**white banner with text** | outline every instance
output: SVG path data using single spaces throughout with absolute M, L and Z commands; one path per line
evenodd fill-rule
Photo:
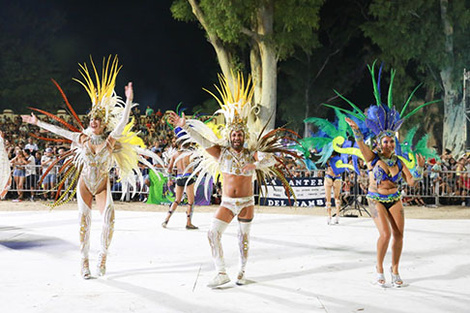
M 287 190 L 284 187 L 279 180 L 269 180 L 267 186 L 262 186 L 260 192 L 261 195 L 260 200 L 260 205 L 273 206 L 287 206 L 310 207 L 316 206 L 323 207 L 325 206 L 325 190 L 323 185 L 324 181 L 323 177 L 306 177 L 302 178 L 294 178 L 286 179 L 292 189 L 296 197 L 295 201 L 293 195 L 288 196 Z

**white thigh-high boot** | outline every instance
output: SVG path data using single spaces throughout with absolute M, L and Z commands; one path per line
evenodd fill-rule
M 102 215 L 102 225 L 101 242 L 100 251 L 97 268 L 99 276 L 103 276 L 106 272 L 106 261 L 108 249 L 112 239 L 114 231 L 115 214 L 113 201 L 109 185 L 110 185 L 108 181 L 107 189 L 106 202 L 105 209 Z
M 208 237 L 211 248 L 213 260 L 218 273 L 216 277 L 208 284 L 208 288 L 209 287 L 213 288 L 229 282 L 230 280 L 226 273 L 225 262 L 223 256 L 223 250 L 221 242 L 221 238 L 223 233 L 226 229 L 228 227 L 228 223 L 225 222 L 214 217 L 212 220 L 211 226 L 208 232 Z
M 92 277 L 89 268 L 89 258 L 90 240 L 91 218 L 91 210 L 82 199 L 79 186 L 77 188 L 77 199 L 79 216 L 80 234 L 80 243 L 81 265 L 81 274 L 84 279 L 88 279 Z
M 328 216 L 327 217 L 327 224 L 330 225 L 332 223 L 331 218 L 332 214 L 331 213 L 331 201 L 326 201 L 325 204 L 325 208 L 326 206 Z
M 247 222 L 239 221 L 239 230 L 238 234 L 240 254 L 240 270 L 238 275 L 236 284 L 241 285 L 246 284 L 245 276 L 245 272 L 246 264 L 248 259 L 249 243 L 251 225 L 251 221 Z
M 334 200 L 336 201 L 335 202 L 336 214 L 334 223 L 337 224 L 339 224 L 339 213 L 341 209 L 341 199 L 339 198 Z

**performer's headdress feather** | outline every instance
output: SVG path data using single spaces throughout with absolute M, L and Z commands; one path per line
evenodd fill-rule
M 288 197 L 293 196 L 293 191 L 286 178 L 283 170 L 290 174 L 287 164 L 289 160 L 296 160 L 301 159 L 293 147 L 298 141 L 299 135 L 292 131 L 284 128 L 278 128 L 271 130 L 267 130 L 269 119 L 262 129 L 258 130 L 253 127 L 254 117 L 252 113 L 253 107 L 251 102 L 254 94 L 254 89 L 250 77 L 245 81 L 241 73 L 236 73 L 234 82 L 232 90 L 228 79 L 222 75 L 219 75 L 220 87 L 215 86 L 221 97 L 207 90 L 219 103 L 220 109 L 216 111 L 214 115 L 221 113 L 226 120 L 222 130 L 218 131 L 197 120 L 187 118 L 186 123 L 208 141 L 220 146 L 226 146 L 230 139 L 231 132 L 240 130 L 244 131 L 246 145 L 249 151 L 257 151 L 259 155 L 266 153 L 272 154 L 276 161 L 275 165 L 256 169 L 257 180 L 260 186 L 266 186 L 268 179 L 275 177 L 279 179 L 284 187 Z M 194 186 L 198 186 L 205 178 L 204 189 L 207 198 L 210 181 L 209 177 L 217 178 L 221 166 L 212 156 L 208 154 L 205 148 L 199 147 L 197 151 L 190 151 L 191 163 L 187 166 L 193 169 L 191 176 L 198 176 Z M 190 136 L 183 136 L 179 140 L 194 141 Z
M 392 69 L 391 74 L 390 83 L 388 91 L 387 104 L 382 103 L 381 97 L 380 84 L 382 66 L 380 67 L 379 72 L 378 79 L 375 78 L 375 66 L 376 60 L 371 66 L 367 66 L 371 74 L 375 100 L 376 100 L 376 105 L 372 105 L 366 109 L 365 113 L 349 100 L 336 91 L 335 92 L 337 95 L 351 105 L 353 111 L 347 110 L 328 104 L 323 105 L 337 109 L 338 109 L 357 118 L 365 123 L 365 124 L 376 137 L 379 142 L 384 136 L 396 137 L 394 136 L 405 120 L 413 115 L 422 108 L 430 104 L 438 102 L 439 100 L 432 101 L 422 104 L 409 113 L 405 115 L 405 112 L 411 100 L 415 93 L 421 85 L 421 84 L 416 87 L 409 96 L 407 100 L 404 104 L 400 112 L 398 112 L 393 104 L 392 90 L 393 86 L 393 82 L 396 71 Z
M 252 101 L 254 90 L 250 76 L 245 83 L 245 81 L 242 74 L 238 73 L 237 76 L 237 80 L 233 92 L 230 86 L 229 81 L 224 75 L 218 75 L 220 86 L 214 85 L 220 94 L 220 98 L 210 91 L 206 89 L 204 89 L 215 98 L 219 104 L 221 108 L 214 113 L 216 114 L 220 113 L 224 115 L 225 121 L 224 137 L 228 140 L 230 140 L 230 135 L 232 131 L 243 131 L 245 136 L 246 141 L 250 136 L 247 125 L 249 121 L 253 108 L 251 101 Z
M 102 123 L 110 129 L 114 127 L 117 122 L 119 113 L 116 110 L 118 104 L 123 104 L 122 100 L 117 95 L 114 90 L 117 76 L 122 66 L 118 66 L 118 59 L 117 55 L 113 57 L 110 55 L 107 59 L 103 57 L 101 78 L 98 72 L 92 58 L 90 57 L 92 72 L 91 74 L 86 63 L 78 65 L 81 67 L 79 71 L 84 80 L 84 81 L 75 78 L 73 79 L 79 83 L 84 87 L 88 94 L 92 103 L 92 107 L 89 113 L 90 118 L 100 119 Z

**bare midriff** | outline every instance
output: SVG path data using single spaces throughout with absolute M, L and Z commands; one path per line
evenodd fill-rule
M 234 198 L 239 198 L 251 196 L 253 195 L 253 189 L 252 176 L 233 175 L 233 174 L 222 173 L 223 177 L 223 196 Z

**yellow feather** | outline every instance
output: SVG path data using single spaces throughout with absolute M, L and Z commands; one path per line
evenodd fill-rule
M 401 156 L 397 156 L 405 165 L 407 168 L 412 169 L 415 167 L 416 163 L 414 155 L 411 153 L 408 154 L 408 155 L 411 161 L 409 161 L 405 158 Z
M 346 164 L 341 161 L 343 160 L 337 160 L 339 161 L 335 162 L 335 166 L 338 168 L 348 168 L 354 171 L 354 166 L 350 164 Z
M 122 67 L 118 65 L 118 58 L 116 54 L 113 60 L 111 54 L 107 59 L 103 57 L 101 79 L 100 78 L 96 67 L 91 56 L 90 58 L 94 79 L 92 77 L 86 63 L 82 64 L 79 64 L 79 71 L 84 81 L 74 78 L 73 79 L 81 84 L 87 92 L 93 105 L 98 105 L 106 97 L 110 97 L 113 93 L 117 76 Z
M 347 148 L 343 148 L 341 147 L 345 140 L 343 137 L 339 136 L 335 138 L 334 138 L 332 142 L 334 151 L 338 152 L 339 153 L 344 153 L 352 155 L 355 155 L 365 161 L 365 159 L 360 150 L 361 149 L 351 147 Z

